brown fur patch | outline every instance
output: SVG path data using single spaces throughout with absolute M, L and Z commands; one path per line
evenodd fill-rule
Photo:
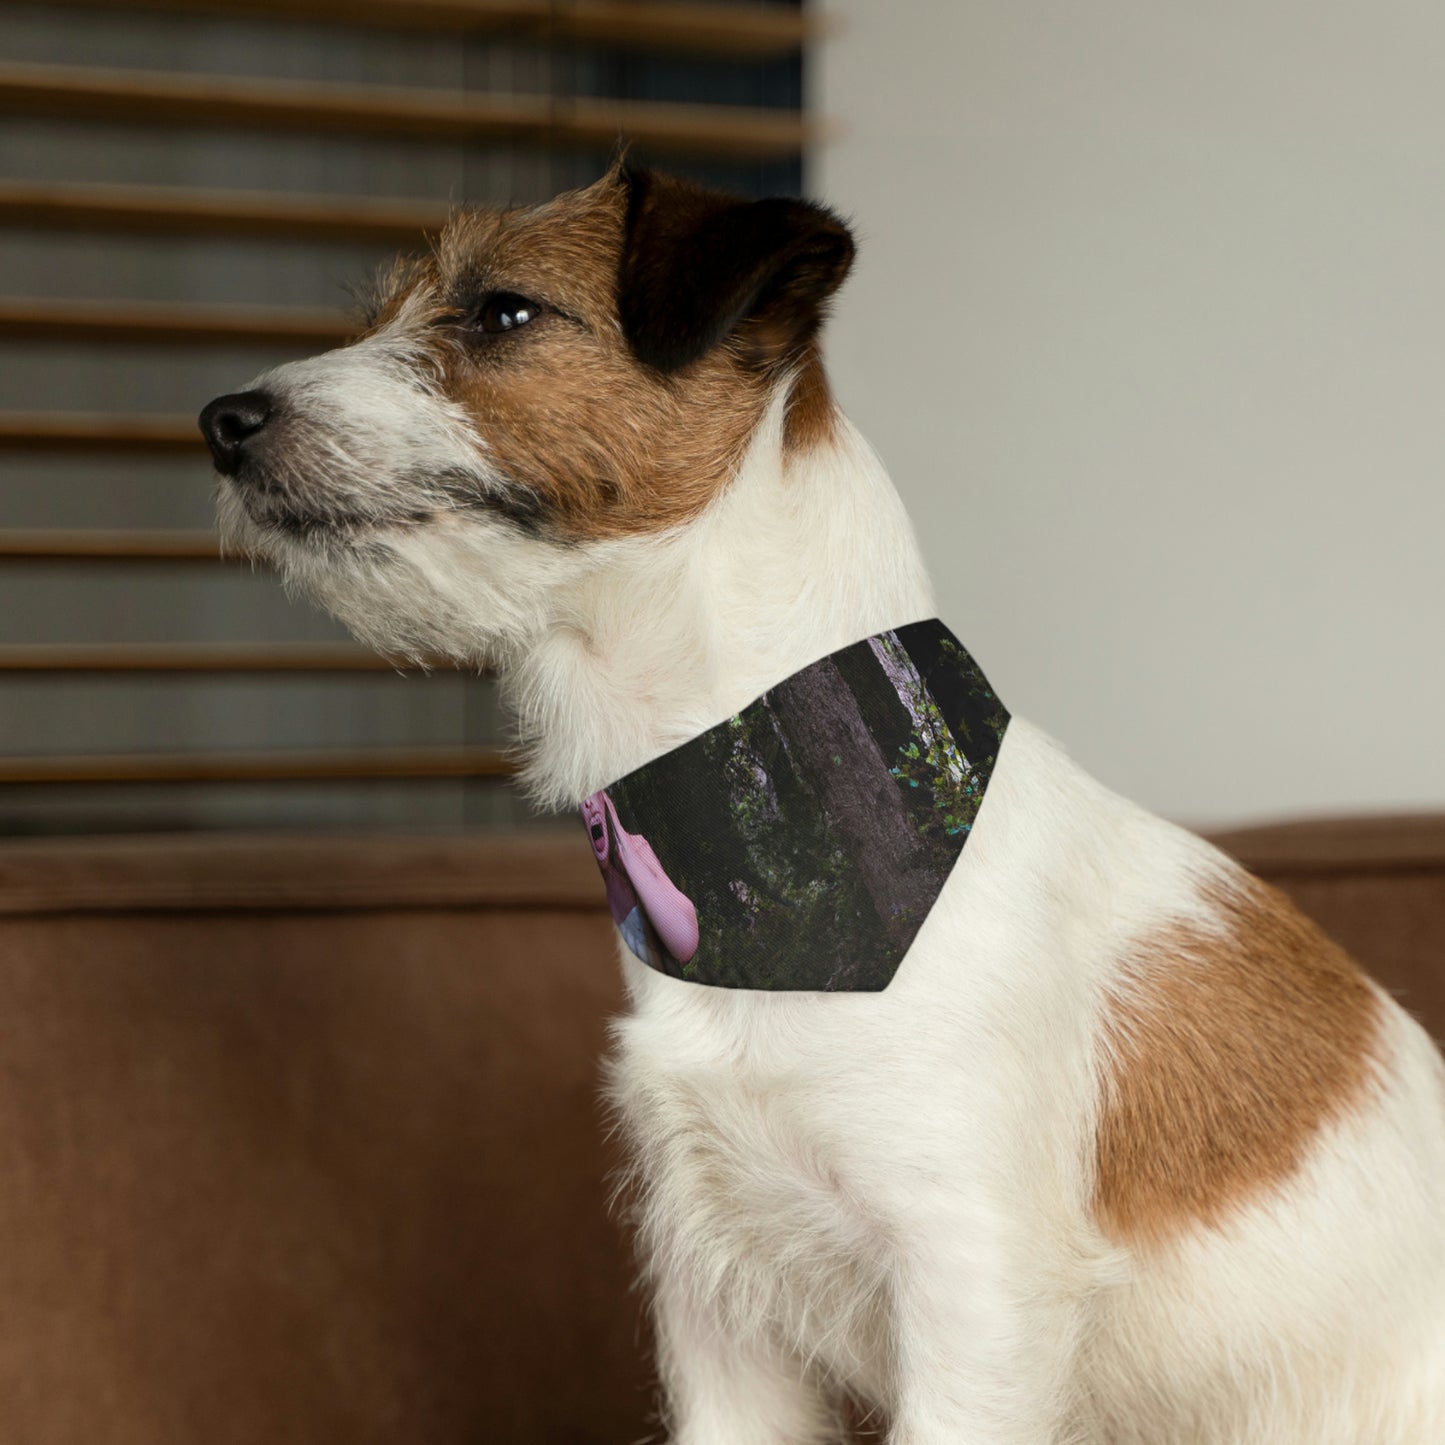
M 380 317 L 415 337 L 431 352 L 444 391 L 470 414 L 493 467 L 513 486 L 524 489 L 549 532 L 567 540 L 603 539 L 659 531 L 693 519 L 730 481 L 767 404 L 768 384 L 725 343 L 677 375 L 663 377 L 634 358 L 619 328 L 616 292 L 627 198 L 616 173 L 584 191 L 569 193 L 546 205 L 517 211 L 474 211 L 458 214 L 441 237 L 434 260 L 404 276 L 401 292 L 383 299 Z M 462 324 L 466 313 L 488 294 L 513 291 L 543 304 L 542 315 L 513 334 L 469 339 Z
M 795 452 L 807 451 L 833 440 L 837 419 L 837 409 L 822 362 L 820 352 L 815 342 L 810 343 L 799 367 L 787 405 L 784 440 L 786 448 Z
M 685 523 L 702 511 L 730 481 L 764 412 L 778 368 L 757 363 L 757 337 L 739 334 L 713 347 L 685 367 L 667 374 L 637 359 L 619 320 L 619 272 L 627 239 L 629 192 L 620 169 L 593 186 L 529 209 L 466 211 L 453 217 L 431 258 L 398 271 L 378 302 L 375 325 L 408 333 L 430 354 L 443 390 L 471 416 L 493 468 L 517 491 L 515 514 L 566 540 L 594 540 L 655 532 Z M 786 442 L 790 449 L 817 444 L 831 434 L 833 407 L 817 348 L 807 343 L 787 413 Z M 540 316 L 515 332 L 480 337 L 465 322 L 488 295 L 512 291 L 542 304 Z
M 1366 1096 L 1380 1024 L 1380 1003 L 1354 962 L 1274 889 L 1242 873 L 1210 898 L 1220 925 L 1217 932 L 1192 923 L 1176 923 L 1135 946 L 1131 982 L 1118 989 L 1105 1024 L 1108 1051 L 1097 1134 L 1095 1213 L 1109 1234 L 1136 1243 L 1159 1243 L 1191 1224 L 1220 1225 L 1232 1209 L 1282 1184 L 1297 1170 L 1322 1126 L 1343 1116 Z
M 792 367 L 805 352 L 821 325 L 829 300 L 849 272 L 855 251 L 850 231 L 838 216 L 819 205 L 781 197 L 749 202 L 656 172 L 624 171 L 628 200 L 625 248 L 619 275 L 619 313 L 625 333 L 639 359 L 670 375 L 702 356 L 724 339 L 731 339 L 751 366 L 761 369 Z

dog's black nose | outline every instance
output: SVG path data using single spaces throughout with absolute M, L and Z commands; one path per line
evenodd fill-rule
M 272 413 L 272 398 L 266 393 L 258 390 L 220 396 L 208 404 L 200 413 L 199 425 L 214 459 L 217 470 L 226 475 L 233 475 L 240 467 L 246 443 L 264 428 Z

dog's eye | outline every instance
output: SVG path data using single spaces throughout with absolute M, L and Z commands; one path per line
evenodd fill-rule
M 498 292 L 489 296 L 475 315 L 474 324 L 479 331 L 488 334 L 498 334 L 514 330 L 536 319 L 542 309 L 540 304 L 520 294 L 508 292 Z

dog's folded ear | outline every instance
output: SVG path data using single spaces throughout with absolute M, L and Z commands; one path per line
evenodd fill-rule
M 627 340 L 639 360 L 665 374 L 679 370 L 731 337 L 748 363 L 766 367 L 788 362 L 800 354 L 823 320 L 827 301 L 847 275 L 855 250 L 847 225 L 823 207 L 785 197 L 748 202 L 659 173 L 623 167 L 620 178 L 628 190 L 626 224 L 618 282 L 619 317 Z

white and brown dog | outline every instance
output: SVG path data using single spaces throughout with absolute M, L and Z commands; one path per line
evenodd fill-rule
M 876 1406 L 896 1445 L 1419 1445 L 1445 1440 L 1445 1073 L 1425 1032 L 1283 900 L 1200 840 L 1108 793 L 1032 726 L 1010 725 L 974 836 L 891 986 L 877 994 L 764 993 L 697 986 L 655 973 L 622 951 L 633 1011 L 617 1025 L 612 1089 L 635 1153 L 670 1428 L 683 1445 L 795 1445 L 834 1439 L 845 1395 Z M 792 200 L 742 202 L 656 174 L 616 169 L 596 185 L 535 208 L 458 214 L 430 256 L 395 271 L 361 340 L 318 358 L 280 367 L 205 410 L 225 532 L 386 652 L 496 665 L 518 722 L 527 782 L 543 803 L 575 805 L 605 784 L 714 725 L 815 658 L 935 611 L 911 525 L 877 457 L 832 404 L 815 343 L 822 313 L 853 258 L 849 231 L 827 210 Z

